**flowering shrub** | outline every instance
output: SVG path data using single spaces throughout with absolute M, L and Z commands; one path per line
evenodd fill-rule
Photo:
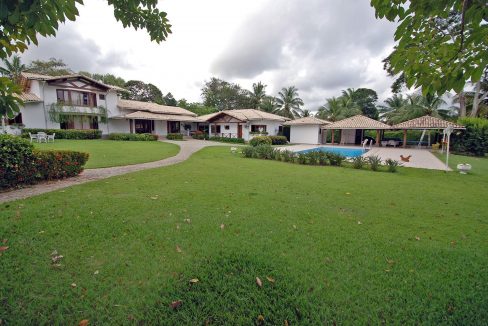
M 83 171 L 83 167 L 88 159 L 88 154 L 79 152 L 58 150 L 48 151 L 33 150 L 32 144 L 28 141 L 19 137 L 7 135 L 0 135 L 0 189 L 7 189 L 35 183 L 44 180 L 58 179 L 75 176 Z
M 37 174 L 38 179 L 47 180 L 59 179 L 76 176 L 81 173 L 88 159 L 89 155 L 88 153 L 64 150 L 51 150 L 47 151 L 34 151 L 35 156 L 36 158 Z
M 147 133 L 138 134 L 124 133 L 110 133 L 108 137 L 109 140 L 122 141 L 155 141 L 159 138 L 157 137 L 159 136 L 151 134 Z
M 36 174 L 35 157 L 33 153 L 33 145 L 28 141 L 19 137 L 8 135 L 0 135 L 0 189 L 15 187 L 18 184 L 29 184 L 34 183 Z

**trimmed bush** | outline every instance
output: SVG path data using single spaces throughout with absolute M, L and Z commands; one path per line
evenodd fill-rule
M 296 155 L 297 154 L 292 151 L 288 150 L 282 150 L 281 153 L 281 160 L 285 162 L 294 162 Z
M 355 156 L 357 157 L 352 158 L 351 163 L 352 161 L 352 167 L 355 169 L 362 169 L 364 165 L 365 165 L 367 161 L 364 157 L 360 156 Z
M 275 155 L 275 150 L 268 144 L 262 144 L 264 145 L 259 145 L 254 147 L 256 158 L 265 159 L 269 160 L 274 159 Z
M 170 133 L 168 134 L 167 134 L 166 138 L 169 140 L 183 140 L 183 134 L 179 133 Z
M 371 170 L 374 171 L 378 171 L 381 164 L 381 159 L 380 157 L 375 155 L 372 155 L 368 157 L 368 161 L 370 165 Z
M 12 188 L 20 184 L 31 184 L 35 182 L 36 174 L 36 159 L 33 153 L 33 145 L 28 141 L 19 137 L 8 135 L 0 135 L 0 189 Z
M 251 146 L 268 145 L 272 145 L 272 140 L 267 136 L 255 136 L 257 137 L 253 137 L 249 142 L 249 143 Z
M 89 154 L 87 153 L 65 150 L 59 150 L 39 151 L 35 150 L 34 154 L 36 158 L 37 177 L 42 180 L 48 180 L 59 179 L 76 176 L 83 171 L 83 168 L 89 158 Z
M 44 132 L 48 134 L 56 134 L 55 138 L 58 139 L 100 139 L 102 135 L 102 131 L 97 129 L 82 130 L 74 129 L 51 129 L 29 128 L 23 128 L 22 131 L 22 137 L 29 138 L 29 133 L 34 134 L 40 132 Z
M 199 130 L 198 130 L 193 133 L 192 138 L 195 139 L 201 140 L 208 139 L 208 134 L 203 132 Z
M 400 164 L 401 163 L 397 161 L 392 159 L 387 159 L 385 162 L 387 166 L 389 172 L 393 173 L 397 171 L 397 169 Z
M 273 146 L 274 145 L 283 145 L 287 144 L 288 141 L 286 137 L 284 136 L 268 136 L 269 139 L 270 137 Z
M 220 142 L 233 143 L 244 144 L 245 142 L 243 138 L 235 138 L 217 137 L 210 137 L 209 140 L 214 141 Z
M 478 118 L 462 118 L 457 121 L 466 127 L 466 130 L 461 132 L 455 132 L 451 137 L 451 141 L 455 152 L 477 156 L 484 156 L 488 151 L 488 119 Z
M 346 157 L 338 153 L 326 152 L 326 154 L 327 158 L 330 163 L 331 166 L 341 166 L 343 161 L 347 160 L 346 159 Z
M 147 133 L 138 134 L 124 133 L 110 133 L 108 137 L 109 140 L 120 141 L 155 141 L 159 138 L 157 137 L 159 136 L 151 134 Z

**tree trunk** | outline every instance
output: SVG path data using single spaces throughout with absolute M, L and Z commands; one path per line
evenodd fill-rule
M 461 91 L 458 95 L 460 108 L 459 115 L 459 117 L 466 117 L 466 108 L 465 95 L 464 91 Z
M 470 115 L 471 117 L 475 117 L 478 115 L 479 105 L 479 95 L 481 87 L 481 81 L 478 81 L 475 86 L 475 90 L 473 98 L 473 103 L 472 110 Z

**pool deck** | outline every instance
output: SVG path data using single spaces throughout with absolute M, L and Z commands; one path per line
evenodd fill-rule
M 377 154 L 383 161 L 387 159 L 393 159 L 402 163 L 402 166 L 406 167 L 430 169 L 441 170 L 445 170 L 445 164 L 441 161 L 427 149 L 407 148 L 379 147 L 372 147 L 367 153 L 362 156 L 366 157 Z M 294 152 L 321 147 L 341 147 L 346 148 L 363 149 L 359 146 L 335 145 L 337 146 L 325 145 L 314 145 L 299 144 L 281 147 L 278 148 L 294 151 Z M 400 157 L 400 155 L 407 156 L 411 155 L 409 162 L 403 162 Z

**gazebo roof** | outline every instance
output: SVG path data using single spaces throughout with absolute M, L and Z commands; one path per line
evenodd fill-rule
M 289 121 L 283 124 L 286 125 L 290 126 L 299 125 L 323 125 L 330 124 L 331 122 L 324 120 L 311 116 L 307 117 L 305 117 Z
M 358 115 L 351 117 L 332 123 L 321 128 L 325 129 L 390 129 L 390 126 L 386 124 L 381 122 L 362 115 Z
M 208 122 L 211 122 L 212 120 L 220 115 L 224 114 L 231 117 L 244 122 L 252 121 L 267 120 L 277 121 L 284 122 L 291 119 L 285 117 L 273 114 L 258 110 L 252 109 L 235 109 L 233 110 L 226 110 L 200 116 L 199 118 Z
M 423 116 L 418 118 L 412 119 L 392 126 L 392 129 L 444 129 L 451 126 L 455 129 L 465 129 L 465 127 L 442 119 L 430 116 Z

